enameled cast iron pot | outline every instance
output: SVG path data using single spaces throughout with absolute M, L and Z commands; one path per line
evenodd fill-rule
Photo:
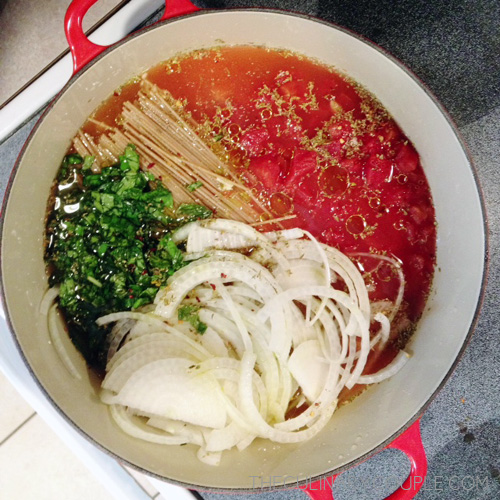
M 481 197 L 469 158 L 446 113 L 416 78 L 395 59 L 360 37 L 341 28 L 305 16 L 266 10 L 200 11 L 186 0 L 168 2 L 164 21 L 105 50 L 90 43 L 81 32 L 81 20 L 95 0 L 75 0 L 66 16 L 66 27 L 75 62 L 75 74 L 38 123 L 22 151 L 14 169 L 3 206 L 1 259 L 2 301 L 10 329 L 29 368 L 46 395 L 65 417 L 93 442 L 126 463 L 158 477 L 194 489 L 251 491 L 257 475 L 265 486 L 271 477 L 281 478 L 275 485 L 292 487 L 343 471 L 393 442 L 406 429 L 411 442 L 416 437 L 417 449 L 408 450 L 408 441 L 401 438 L 395 442 L 420 463 L 420 474 L 425 473 L 425 456 L 418 444 L 418 417 L 449 376 L 467 342 L 481 301 L 486 263 L 486 233 Z M 316 58 L 353 77 L 380 99 L 418 149 L 433 195 L 438 226 L 437 269 L 428 305 L 409 348 L 413 357 L 401 371 L 391 379 L 371 388 L 350 404 L 339 409 L 325 430 L 307 443 L 279 446 L 256 444 L 243 452 L 228 452 L 217 469 L 200 463 L 191 447 L 166 447 L 140 442 L 124 434 L 112 422 L 106 406 L 99 402 L 97 383 L 69 342 L 67 346 L 83 377 L 79 381 L 69 375 L 50 342 L 45 318 L 39 314 L 40 301 L 47 287 L 42 248 L 45 210 L 50 186 L 71 139 L 88 115 L 120 85 L 157 63 L 181 52 L 222 44 L 252 44 L 288 49 Z M 398 491 L 393 498 L 410 497 L 410 492 Z M 313 492 L 309 493 L 317 498 L 330 492 Z

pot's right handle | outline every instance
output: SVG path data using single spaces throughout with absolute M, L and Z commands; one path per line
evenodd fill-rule
M 428 463 L 420 432 L 420 418 L 402 434 L 385 448 L 394 448 L 403 451 L 409 458 L 411 466 L 410 474 L 402 485 L 396 491 L 386 498 L 386 500 L 410 500 L 414 498 L 423 485 L 427 474 Z M 311 484 L 304 490 L 312 500 L 333 500 L 333 493 L 331 487 L 338 476 L 334 476 L 327 481 L 323 480 Z
M 90 41 L 85 34 L 82 27 L 83 19 L 88 11 L 98 0 L 73 0 L 68 9 L 65 16 L 65 33 L 72 54 L 73 62 L 73 72 L 77 72 L 98 55 L 109 47 L 96 44 Z M 197 11 L 200 9 L 188 0 L 165 0 L 166 5 L 164 14 L 161 19 L 161 21 L 178 16 L 183 15 Z

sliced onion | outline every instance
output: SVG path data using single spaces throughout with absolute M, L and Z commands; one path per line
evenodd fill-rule
M 310 401 L 314 401 L 320 396 L 323 386 L 328 374 L 328 360 L 322 356 L 321 348 L 318 340 L 308 340 L 295 348 L 288 362 L 288 367 L 292 375 L 299 384 L 306 398 Z
M 158 327 L 160 329 L 164 329 L 165 325 L 160 318 L 157 318 L 149 314 L 138 312 L 131 312 L 122 312 L 112 313 L 98 318 L 96 322 L 98 326 L 102 326 L 111 323 L 121 320 L 126 319 L 139 320 Z
M 129 333 L 131 329 L 136 323 L 134 320 L 128 319 L 123 319 L 116 322 L 112 329 L 110 334 L 111 338 L 110 340 L 110 344 L 107 355 L 107 362 L 109 362 L 116 352 L 127 334 Z M 144 325 L 144 323 L 137 323 L 141 325 Z
M 40 313 L 47 317 L 49 311 L 55 300 L 59 295 L 59 286 L 53 286 L 55 287 L 48 288 L 41 300 L 39 310 L 40 308 Z
M 151 417 L 147 420 L 147 425 L 163 431 L 173 436 L 177 436 L 182 439 L 186 439 L 186 442 L 195 444 L 199 446 L 204 446 L 204 439 L 203 434 L 199 427 L 183 422 L 160 417 L 155 415 Z
M 65 367 L 71 375 L 73 377 L 78 380 L 83 379 L 79 371 L 74 364 L 64 344 L 63 338 L 57 320 L 57 305 L 53 303 L 48 312 L 48 330 L 51 341 L 60 359 Z
M 187 437 L 182 435 L 167 435 L 163 433 L 154 432 L 152 428 L 142 424 L 137 418 L 130 414 L 124 406 L 115 404 L 111 404 L 110 408 L 112 417 L 121 429 L 126 433 L 134 437 L 147 441 L 160 444 L 175 445 L 187 444 L 189 442 Z
M 218 395 L 220 389 L 210 374 L 203 373 L 198 375 L 195 368 L 190 368 L 193 364 L 191 360 L 179 358 L 168 358 L 154 361 L 139 368 L 127 381 L 113 399 L 113 403 L 134 408 L 138 408 L 149 413 L 197 425 L 213 428 L 223 428 L 226 424 L 227 417 Z
M 219 260 L 216 267 L 210 259 L 196 261 L 189 264 L 182 270 L 182 274 L 175 273 L 169 286 L 159 292 L 155 300 L 157 314 L 166 318 L 171 318 L 188 292 L 203 282 L 210 282 L 224 275 L 231 279 L 241 281 L 253 288 L 265 300 L 270 299 L 279 288 L 275 279 L 267 270 L 259 266 L 246 257 L 246 267 L 240 262 L 228 260 Z M 176 274 L 180 279 L 176 280 Z
M 196 225 L 190 232 L 187 239 L 186 251 L 189 253 L 198 252 L 202 252 L 213 249 L 221 248 L 227 250 L 234 249 L 238 249 L 255 246 L 257 241 L 239 233 L 235 233 L 224 231 L 219 231 L 204 227 L 200 225 Z
M 127 433 L 156 442 L 189 442 L 198 445 L 198 458 L 206 464 L 219 465 L 223 451 L 234 448 L 244 449 L 257 437 L 281 443 L 297 443 L 311 438 L 326 426 L 336 408 L 340 392 L 359 383 L 374 383 L 395 374 L 405 361 L 400 354 L 388 367 L 373 375 L 363 375 L 369 351 L 376 345 L 383 346 L 388 339 L 391 320 L 402 299 L 403 279 L 395 303 L 383 308 L 371 308 L 366 285 L 356 265 L 338 250 L 319 243 L 310 233 L 299 229 L 262 233 L 247 225 L 232 221 L 214 219 L 190 223 L 174 233 L 174 242 L 186 241 L 188 251 L 184 256 L 186 265 L 171 276 L 155 298 L 154 310 L 117 313 L 100 318 L 98 324 L 116 323 L 101 398 L 114 409 L 115 418 Z M 286 419 L 287 410 L 299 388 L 310 407 L 296 417 Z M 205 328 L 202 335 L 187 321 L 178 321 L 179 309 L 188 305 Z M 379 331 L 370 340 L 370 325 L 380 323 Z M 339 280 L 346 286 L 341 290 L 330 285 Z M 252 251 L 245 254 L 234 251 L 251 247 Z M 138 415 L 148 418 L 150 429 Z
M 220 465 L 222 454 L 220 451 L 216 452 L 211 452 L 206 450 L 205 448 L 201 447 L 197 453 L 197 458 L 202 462 L 208 465 L 215 466 Z
M 385 367 L 379 371 L 373 374 L 360 376 L 357 383 L 364 384 L 371 384 L 378 383 L 394 375 L 401 370 L 402 366 L 403 368 L 410 358 L 409 354 L 402 350 L 396 355 L 396 356 L 392 362 Z

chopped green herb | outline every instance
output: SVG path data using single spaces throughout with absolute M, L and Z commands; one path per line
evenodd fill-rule
M 203 184 L 201 181 L 197 181 L 187 186 L 186 188 L 189 192 L 193 192 L 197 189 L 203 186 Z
M 140 167 L 139 155 L 137 154 L 135 146 L 130 143 L 125 149 L 123 155 L 120 156 L 120 169 L 123 171 L 130 171 L 136 173 L 139 171 Z
M 91 168 L 95 160 L 95 156 L 86 156 L 84 159 L 82 166 L 82 170 L 92 169 Z
M 186 305 L 179 308 L 178 311 L 178 319 L 182 321 L 186 321 L 190 323 L 192 327 L 196 329 L 198 333 L 203 334 L 207 329 L 207 325 L 201 321 L 198 312 L 201 307 L 195 306 Z
M 159 289 L 173 273 L 185 265 L 182 252 L 171 239 L 171 232 L 191 220 L 210 217 L 211 211 L 199 205 L 182 205 L 175 215 L 172 193 L 147 172 L 141 171 L 138 155 L 134 146 L 129 144 L 121 156 L 119 163 L 96 172 L 91 169 L 95 159 L 89 156 L 69 155 L 65 157 L 57 177 L 56 207 L 48 218 L 46 261 L 51 274 L 50 283 L 60 285 L 59 305 L 66 318 L 72 339 L 90 364 L 102 368 L 105 364 L 108 330 L 94 324 L 98 317 L 112 312 L 134 309 L 152 303 Z M 70 205 L 77 208 L 71 213 L 64 208 Z M 198 328 L 204 330 L 201 321 Z
M 191 220 L 206 219 L 212 217 L 213 214 L 211 210 L 201 205 L 195 204 L 182 204 L 177 208 L 177 213 L 188 216 Z
M 93 277 L 91 276 L 87 276 L 88 281 L 89 281 L 96 286 L 100 288 L 102 288 L 102 283 Z

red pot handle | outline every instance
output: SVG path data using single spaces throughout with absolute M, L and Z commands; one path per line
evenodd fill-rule
M 407 430 L 386 447 L 386 449 L 392 448 L 401 450 L 408 456 L 411 466 L 410 474 L 403 484 L 385 500 L 409 500 L 414 498 L 423 485 L 427 474 L 428 463 L 420 432 L 420 418 L 414 423 Z M 331 477 L 327 480 L 322 480 L 311 484 L 304 490 L 312 500 L 334 500 L 333 497 L 332 487 L 335 480 L 340 474 Z
M 73 72 L 77 72 L 98 55 L 109 47 L 96 44 L 90 41 L 83 31 L 82 25 L 83 19 L 88 11 L 98 0 L 73 0 L 68 9 L 65 16 L 65 33 L 72 54 L 73 62 Z M 166 5 L 164 14 L 160 21 L 187 14 L 197 11 L 200 9 L 189 1 L 191 0 L 165 0 Z

